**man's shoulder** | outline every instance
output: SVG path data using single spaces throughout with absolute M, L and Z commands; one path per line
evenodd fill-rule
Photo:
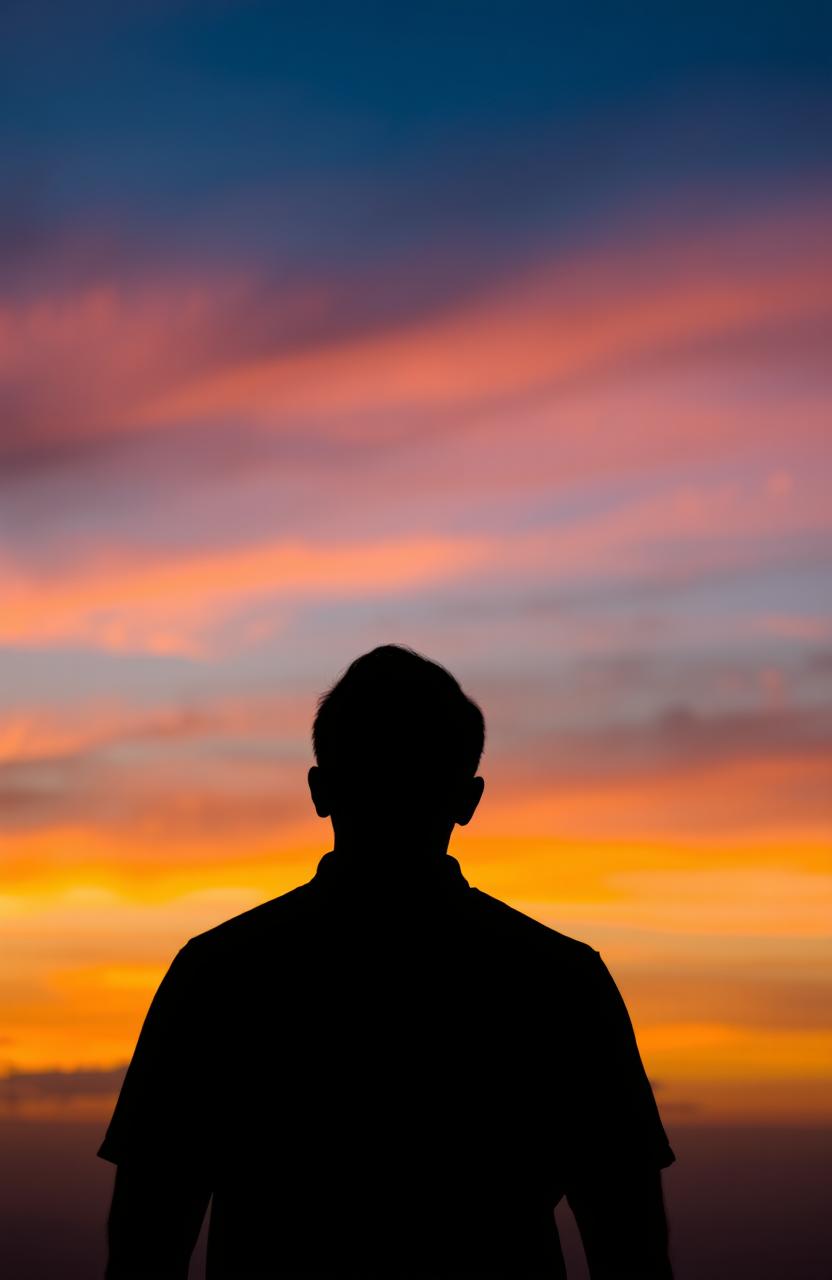
M 308 883 L 302 885 L 234 916 L 191 938 L 182 950 L 195 959 L 207 959 L 213 955 L 224 957 L 274 939 L 282 934 L 291 933 L 296 925 L 301 927 L 311 905 Z
M 599 953 L 591 945 L 560 932 L 505 902 L 477 889 L 473 889 L 471 900 L 477 914 L 489 930 L 503 938 L 507 945 L 525 946 L 563 964 L 579 967 L 594 966 L 600 961 Z

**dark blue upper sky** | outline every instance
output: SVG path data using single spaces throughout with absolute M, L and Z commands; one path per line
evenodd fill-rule
M 3 112 L 0 127 L 5 178 L 0 206 L 8 266 L 31 265 L 56 236 L 99 233 L 97 262 L 108 237 L 179 253 L 253 255 L 258 263 L 361 262 L 367 255 L 419 254 L 420 248 L 463 228 L 472 245 L 499 261 L 659 201 L 777 202 L 782 187 L 823 181 L 832 119 L 829 9 L 819 4 L 598 4 L 482 3 L 362 4 L 145 3 L 136 4 L 6 4 L 0 37 Z

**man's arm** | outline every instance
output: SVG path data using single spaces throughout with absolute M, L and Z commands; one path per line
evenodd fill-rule
M 567 1199 L 577 1221 L 587 1258 L 591 1280 L 672 1280 L 672 1270 L 668 1253 L 668 1232 L 659 1170 L 630 1168 L 616 1176 L 606 1172 L 584 1179 L 567 1191 Z
M 134 1161 L 118 1165 L 108 1225 L 109 1254 L 105 1280 L 187 1280 L 189 1261 L 200 1231 L 210 1196 L 210 1190 L 179 1168 L 160 1169 L 158 1165 Z

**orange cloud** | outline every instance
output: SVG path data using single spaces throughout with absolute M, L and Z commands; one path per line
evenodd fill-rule
M 0 764 L 31 762 L 105 751 L 110 747 L 146 743 L 162 746 L 167 743 L 221 734 L 226 741 L 242 738 L 249 742 L 266 735 L 292 736 L 295 741 L 307 739 L 314 696 L 300 692 L 285 692 L 278 695 L 262 693 L 255 698 L 226 696 L 171 706 L 165 702 L 155 706 L 141 705 L 114 698 L 85 700 L 82 708 L 73 705 L 53 706 L 33 704 L 9 711 L 0 726 Z
M 35 576 L 8 562 L 0 574 L 5 604 L 0 622 L 0 642 L 42 645 L 71 642 L 124 651 L 200 654 L 200 637 L 217 621 L 251 598 L 276 597 L 278 602 L 323 594 L 333 598 L 378 593 L 396 593 L 445 580 L 488 560 L 490 540 L 423 536 L 356 544 L 318 545 L 290 540 L 233 548 L 142 556 L 119 550 L 96 553 L 67 574 L 58 570 Z
M 214 628 L 253 601 L 268 601 L 275 620 L 286 605 L 323 596 L 329 599 L 422 590 L 457 580 L 517 582 L 522 576 L 555 584 L 564 577 L 592 574 L 674 577 L 681 581 L 760 559 L 772 538 L 829 531 L 832 515 L 824 494 L 817 490 L 785 498 L 736 483 L 703 488 L 681 487 L 654 498 L 625 502 L 606 512 L 561 519 L 542 532 L 502 537 L 487 534 L 423 535 L 349 543 L 315 543 L 288 539 L 226 548 L 140 553 L 116 546 L 105 552 L 86 553 L 79 563 L 34 571 L 8 559 L 0 568 L 4 607 L 0 622 L 0 642 L 44 646 L 69 642 L 113 650 L 201 655 Z M 245 647 L 251 636 L 244 626 L 229 643 Z
M 346 415 L 348 424 L 330 419 L 335 434 L 397 434 L 391 411 L 419 408 L 430 412 L 574 386 L 576 380 L 596 384 L 644 365 L 645 359 L 666 366 L 679 351 L 699 359 L 704 343 L 727 343 L 750 332 L 763 335 L 767 324 L 790 326 L 807 319 L 819 321 L 828 316 L 831 260 L 818 254 L 817 240 L 809 253 L 799 249 L 787 261 L 777 255 L 751 262 L 741 251 L 747 231 L 719 231 L 708 240 L 701 234 L 669 246 L 629 248 L 626 258 L 607 251 L 563 264 L 539 265 L 531 277 L 494 296 L 395 331 L 356 337 L 347 334 L 329 346 L 245 362 L 231 368 L 206 371 L 205 375 L 150 404 L 142 413 L 144 423 L 233 417 L 277 426 L 286 415 Z M 770 228 L 775 235 L 799 230 L 795 228 Z

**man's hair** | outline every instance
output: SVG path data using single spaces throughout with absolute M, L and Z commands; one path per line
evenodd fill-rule
M 474 777 L 482 753 L 485 733 L 484 718 L 479 706 L 465 694 L 456 680 L 445 668 L 405 646 L 383 645 L 355 659 L 328 692 L 320 697 L 311 735 L 317 764 L 340 772 L 371 763 L 385 768 L 414 767 L 445 778 Z

